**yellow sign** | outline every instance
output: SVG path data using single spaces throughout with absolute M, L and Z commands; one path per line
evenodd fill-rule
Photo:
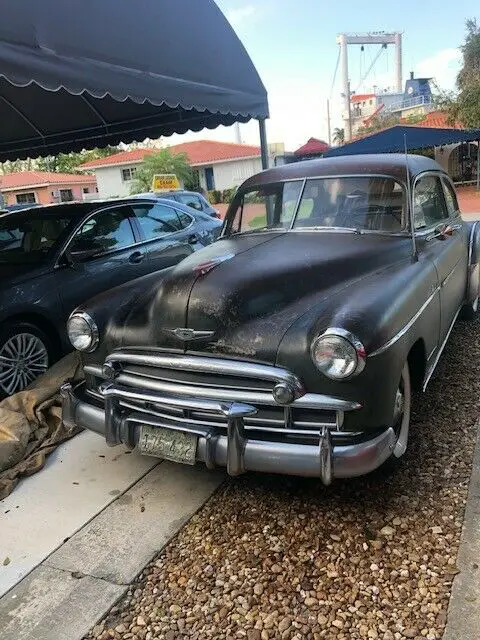
M 175 174 L 157 174 L 159 175 L 154 175 L 152 183 L 152 191 L 166 191 L 175 190 L 180 188 L 180 182 Z

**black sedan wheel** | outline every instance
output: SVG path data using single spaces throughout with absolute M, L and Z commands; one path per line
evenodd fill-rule
M 51 342 L 45 333 L 33 325 L 26 323 L 18 323 L 4 328 L 0 333 L 0 399 L 22 390 L 47 370 L 49 366 L 53 361 L 53 353 Z
M 411 411 L 411 383 L 408 363 L 406 363 L 403 368 L 399 385 L 396 394 L 394 409 L 394 428 L 397 438 L 392 456 L 399 459 L 406 451 L 408 443 L 409 430 Z

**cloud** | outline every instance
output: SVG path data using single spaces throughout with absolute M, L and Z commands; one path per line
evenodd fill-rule
M 242 25 L 251 18 L 257 14 L 257 8 L 253 4 L 249 4 L 244 6 L 229 10 L 226 15 L 230 23 L 234 28 L 238 27 Z
M 461 51 L 456 48 L 446 48 L 423 60 L 415 66 L 416 75 L 420 77 L 432 77 L 439 88 L 449 90 L 454 89 L 456 77 L 461 66 L 462 56 Z

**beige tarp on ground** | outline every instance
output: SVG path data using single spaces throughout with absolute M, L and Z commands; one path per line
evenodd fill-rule
M 62 425 L 59 388 L 66 379 L 78 379 L 82 376 L 77 354 L 73 353 L 62 359 L 26 389 L 0 402 L 0 500 L 11 493 L 21 477 L 30 475 L 40 470 L 44 465 L 46 456 L 50 453 L 62 442 L 76 434 L 79 429 L 71 430 Z

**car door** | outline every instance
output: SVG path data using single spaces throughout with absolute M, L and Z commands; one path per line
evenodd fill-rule
M 465 246 L 465 230 L 457 211 L 453 211 L 454 205 L 450 203 L 451 213 L 447 206 L 444 183 L 440 174 L 432 173 L 426 173 L 419 176 L 415 181 L 413 194 L 415 226 L 418 245 L 434 263 L 437 272 L 441 314 L 440 323 L 440 344 L 444 341 L 465 295 L 467 260 L 467 252 Z
M 176 264 L 181 260 L 192 253 L 198 245 L 198 238 L 194 228 L 194 220 L 192 216 L 178 212 L 175 207 L 161 203 L 141 203 L 132 205 L 133 215 L 140 235 L 145 243 L 150 271 L 160 270 Z
M 63 280 L 60 284 L 60 293 L 67 316 L 75 307 L 97 294 L 140 276 L 146 272 L 146 248 L 140 244 L 140 238 L 136 235 L 131 218 L 133 214 L 130 206 L 116 206 L 96 212 L 85 219 L 76 230 L 64 251 L 68 265 L 59 270 L 58 275 Z

